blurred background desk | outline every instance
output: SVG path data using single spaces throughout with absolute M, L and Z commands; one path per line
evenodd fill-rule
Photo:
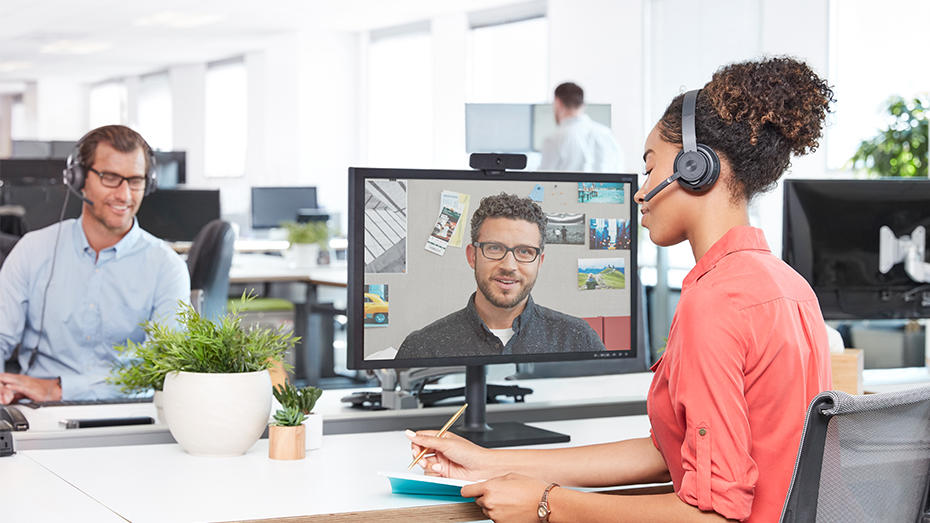
M 342 312 L 319 302 L 319 287 L 323 286 L 343 289 L 347 287 L 347 268 L 345 264 L 338 265 L 303 267 L 291 267 L 284 257 L 264 254 L 236 253 L 230 272 L 230 284 L 254 284 L 263 286 L 259 291 L 262 295 L 267 295 L 267 285 L 274 283 L 291 283 L 304 285 L 303 301 L 295 303 L 294 333 L 301 338 L 295 347 L 294 372 L 295 380 L 317 386 L 323 385 L 326 380 L 338 380 L 343 379 L 335 373 L 333 343 L 335 337 L 334 314 Z

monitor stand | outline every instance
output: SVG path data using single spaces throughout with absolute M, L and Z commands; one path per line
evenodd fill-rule
M 468 406 L 464 414 L 464 425 L 454 429 L 456 433 L 479 445 L 490 448 L 567 442 L 571 440 L 569 435 L 532 427 L 518 422 L 500 422 L 489 426 L 486 422 L 486 401 L 487 397 L 486 378 L 486 369 L 484 365 L 468 365 L 466 369 L 465 395 Z

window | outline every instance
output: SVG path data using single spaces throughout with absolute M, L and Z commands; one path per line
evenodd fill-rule
M 241 57 L 236 59 L 215 63 L 208 65 L 205 80 L 205 140 L 204 167 L 205 175 L 209 177 L 227 177 L 244 176 L 247 134 L 247 81 L 245 64 Z
M 151 147 L 155 149 L 166 150 L 172 150 L 173 146 L 172 121 L 172 103 L 169 77 L 167 73 L 160 73 L 141 77 L 138 98 L 138 131 L 144 136 Z
M 553 86 L 548 86 L 548 21 L 544 16 L 496 25 L 475 27 L 469 32 L 468 59 L 469 80 L 467 95 L 469 102 L 480 103 L 537 103 L 549 99 Z
M 381 167 L 431 167 L 433 162 L 433 102 L 432 53 L 431 36 L 427 27 L 420 25 L 410 31 L 383 35 L 371 34 L 368 60 L 369 146 L 368 157 L 370 165 Z
M 125 84 L 121 81 L 110 81 L 92 86 L 89 93 L 89 128 L 93 129 L 104 125 L 119 124 L 125 124 L 127 120 L 127 90 Z
M 930 19 L 930 3 L 920 0 L 890 0 L 878 3 L 864 0 L 832 0 L 830 4 L 830 82 L 834 87 L 836 102 L 826 134 L 826 148 L 828 169 L 844 169 L 861 141 L 871 138 L 887 125 L 886 101 L 894 94 L 908 99 L 930 90 L 930 72 L 925 59 L 927 40 L 920 21 Z

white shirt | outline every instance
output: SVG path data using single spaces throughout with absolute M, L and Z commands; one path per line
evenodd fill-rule
M 584 113 L 563 120 L 555 133 L 546 138 L 543 145 L 539 170 L 550 171 L 601 172 L 617 173 L 621 168 L 621 157 L 619 148 L 609 128 L 594 121 Z

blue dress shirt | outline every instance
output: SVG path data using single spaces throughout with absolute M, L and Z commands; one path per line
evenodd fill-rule
M 113 348 L 129 340 L 141 342 L 146 338 L 141 324 L 149 319 L 174 324 L 179 299 L 189 303 L 190 291 L 189 273 L 183 260 L 164 242 L 141 229 L 135 221 L 129 232 L 116 244 L 97 253 L 89 246 L 79 219 L 72 219 L 26 234 L 18 243 L 0 269 L 0 361 L 7 360 L 17 344 L 21 344 L 19 360 L 23 373 L 40 378 L 60 377 L 63 399 L 91 399 L 118 396 L 116 388 L 103 382 L 120 356 Z M 43 297 L 48 283 L 47 301 L 43 323 Z M 29 363 L 37 346 L 39 355 L 30 369 Z M 53 258 L 55 264 L 53 278 L 49 284 Z M 60 226 L 57 254 L 53 252 Z

